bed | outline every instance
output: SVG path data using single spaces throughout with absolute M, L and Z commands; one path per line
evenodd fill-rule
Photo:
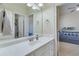
M 78 44 L 79 46 L 79 32 L 72 32 L 66 31 L 62 31 L 60 32 L 59 33 L 59 40 L 63 42 L 66 42 L 74 44 Z

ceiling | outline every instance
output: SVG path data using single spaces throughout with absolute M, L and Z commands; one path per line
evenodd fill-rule
M 78 13 L 78 11 L 77 11 L 74 9 L 79 7 L 77 6 L 79 3 L 63 3 L 65 4 L 61 5 L 60 9 L 61 7 L 61 13 L 64 14 L 74 13 Z M 73 10 L 75 10 L 74 12 L 70 12 Z

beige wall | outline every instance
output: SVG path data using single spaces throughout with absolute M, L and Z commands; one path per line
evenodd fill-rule
M 75 27 L 76 30 L 79 30 L 79 12 L 75 12 L 77 13 L 72 13 L 67 15 L 63 15 L 61 18 L 60 22 L 60 26 L 61 28 L 66 27 Z
M 72 10 L 68 9 L 66 9 L 71 7 L 75 5 L 73 4 L 64 4 L 66 5 L 62 5 L 61 8 L 60 13 L 61 11 L 60 16 L 60 29 L 62 29 L 64 27 L 75 27 L 75 30 L 79 30 L 79 11 L 71 12 L 73 13 L 69 12 Z

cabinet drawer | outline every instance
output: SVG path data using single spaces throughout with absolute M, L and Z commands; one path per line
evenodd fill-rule
M 45 45 L 41 47 L 35 51 L 35 56 L 45 56 L 43 55 L 47 50 L 48 52 L 48 44 Z
M 53 45 L 53 41 L 52 41 L 48 43 L 35 51 L 35 55 L 38 56 L 53 56 L 53 50 L 54 52 Z

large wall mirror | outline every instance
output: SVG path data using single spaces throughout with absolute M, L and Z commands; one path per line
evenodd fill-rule
M 53 30 L 54 26 L 54 23 L 51 22 L 54 22 L 54 12 L 52 10 L 52 4 L 43 4 L 43 6 L 38 7 L 40 6 L 36 7 L 38 8 L 34 7 L 33 8 L 28 6 L 27 4 L 22 4 L 24 3 L 20 4 L 14 4 L 16 5 L 12 4 L 5 4 L 5 2 L 3 7 L 5 7 L 1 9 L 3 10 L 0 9 L 0 40 L 11 40 L 15 39 L 16 40 L 18 38 L 26 37 L 31 36 L 38 34 L 40 36 L 43 34 L 51 34 L 55 31 Z M 33 3 L 36 5 L 39 5 L 37 4 Z

